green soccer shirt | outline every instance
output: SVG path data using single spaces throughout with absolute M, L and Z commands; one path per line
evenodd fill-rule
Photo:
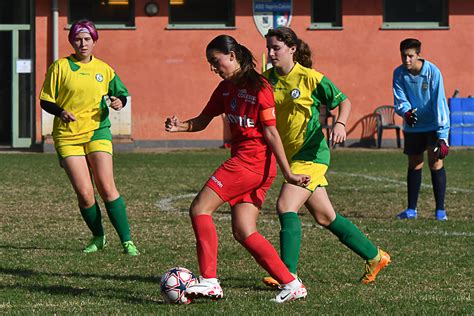
M 89 142 L 93 137 L 95 131 L 110 127 L 109 112 L 104 96 L 108 95 L 117 96 L 128 96 L 128 91 L 114 71 L 108 64 L 94 57 L 89 63 L 82 63 L 78 61 L 72 55 L 58 60 L 49 67 L 40 95 L 40 99 L 54 103 L 65 110 L 72 113 L 76 117 L 76 121 L 67 123 L 63 122 L 59 117 L 54 117 L 53 136 L 56 146 Z
M 347 98 L 331 81 L 322 74 L 312 69 L 304 67 L 297 62 L 292 70 L 286 76 L 280 76 L 274 68 L 267 70 L 263 75 L 268 78 L 273 87 L 275 103 L 277 125 L 285 150 L 288 161 L 302 160 L 329 165 L 330 161 L 329 149 L 319 121 L 320 105 L 324 103 L 329 111 L 335 108 Z

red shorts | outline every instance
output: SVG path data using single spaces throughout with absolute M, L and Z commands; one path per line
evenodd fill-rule
M 265 199 L 266 192 L 270 187 L 276 176 L 264 175 L 256 173 L 244 167 L 231 158 L 223 163 L 212 175 L 206 184 L 210 188 L 217 193 L 222 200 L 229 203 L 231 207 L 239 203 L 251 203 L 260 209 L 262 206 Z

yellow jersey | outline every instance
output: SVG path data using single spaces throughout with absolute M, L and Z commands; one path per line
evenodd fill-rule
M 53 136 L 56 147 L 62 145 L 84 143 L 93 140 L 95 131 L 103 136 L 104 129 L 108 130 L 111 124 L 108 118 L 109 111 L 104 96 L 128 96 L 128 91 L 114 71 L 108 64 L 94 57 L 87 63 L 81 63 L 72 56 L 57 60 L 49 67 L 40 95 L 40 99 L 54 103 L 65 110 L 72 113 L 76 117 L 76 121 L 65 123 L 58 117 L 54 117 Z

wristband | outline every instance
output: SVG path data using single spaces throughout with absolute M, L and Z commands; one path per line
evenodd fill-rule
M 340 124 L 345 127 L 347 126 L 343 123 L 339 121 L 336 121 L 335 124 L 339 123 Z

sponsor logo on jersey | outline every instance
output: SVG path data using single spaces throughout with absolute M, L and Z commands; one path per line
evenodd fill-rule
M 250 104 L 255 104 L 257 99 L 256 96 L 248 94 L 246 90 L 247 89 L 243 89 L 239 90 L 237 95 L 239 98 L 243 98 L 245 102 L 252 103 Z
M 293 99 L 297 99 L 300 95 L 301 94 L 299 89 L 295 88 L 296 89 L 291 90 L 290 94 Z
M 223 91 L 222 96 L 226 97 L 224 96 L 229 96 L 229 92 L 224 92 Z
M 237 101 L 236 99 L 232 99 L 230 103 L 231 110 L 235 112 L 237 109 Z
M 102 82 L 103 80 L 103 75 L 99 73 L 98 72 L 95 76 L 95 77 L 98 82 Z
M 230 124 L 237 124 L 242 127 L 247 128 L 251 127 L 255 127 L 255 122 L 252 118 L 248 118 L 247 115 L 241 116 L 228 113 L 225 117 Z
M 211 176 L 211 180 L 215 182 L 221 189 L 223 186 L 222 182 L 218 180 L 215 176 Z

